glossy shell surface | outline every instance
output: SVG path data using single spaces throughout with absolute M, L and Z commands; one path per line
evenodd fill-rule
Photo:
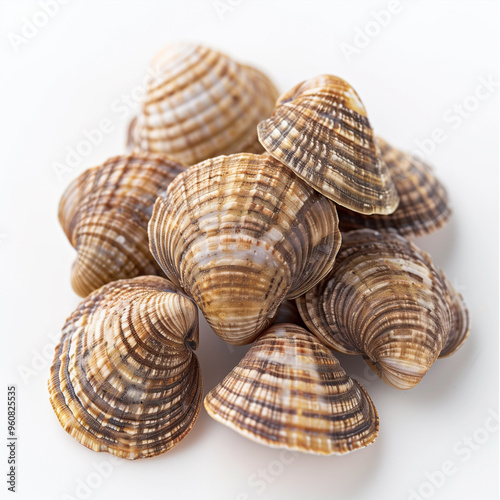
M 186 436 L 196 421 L 201 405 L 202 391 L 201 374 L 197 358 L 193 352 L 198 343 L 198 312 L 195 304 L 170 282 L 160 277 L 149 276 L 110 283 L 97 290 L 83 300 L 65 324 L 52 366 L 49 382 L 50 401 L 63 428 L 80 443 L 95 451 L 105 451 L 122 458 L 131 459 L 150 457 L 168 451 Z
M 435 267 L 428 255 L 394 231 L 380 232 L 369 230 L 357 230 L 345 234 L 342 246 L 333 269 L 327 277 L 297 300 L 298 309 L 306 325 L 325 345 L 348 354 L 361 354 L 373 370 L 389 385 L 402 389 L 408 389 L 417 385 L 441 353 L 451 354 L 463 343 L 468 331 L 468 316 L 462 298 L 453 289 L 440 270 Z
M 298 326 L 290 324 L 278 324 L 266 331 L 255 343 L 241 361 L 224 380 L 206 396 L 204 406 L 213 418 L 248 438 L 265 445 L 325 455 L 347 453 L 364 447 L 374 442 L 378 433 L 378 417 L 375 407 L 365 390 L 345 373 L 336 357 L 311 334 Z
M 245 153 L 211 159 L 190 168 L 171 184 L 166 195 L 157 200 L 149 227 L 150 249 L 168 278 L 180 285 L 197 303 L 211 327 L 223 340 L 235 344 L 249 343 L 272 322 L 279 306 L 283 300 L 297 297 L 313 286 L 332 268 L 340 243 L 340 235 L 335 206 L 327 199 L 316 192 L 291 171 L 269 155 L 254 155 Z
M 338 206 L 340 228 L 342 232 L 366 228 L 377 230 L 394 229 L 405 237 L 414 237 L 432 233 L 442 227 L 448 220 L 451 214 L 446 189 L 435 175 L 432 168 L 421 160 L 393 147 L 381 138 L 377 138 L 383 160 L 387 166 L 391 175 L 400 199 L 399 205 L 395 212 L 389 215 L 364 215 Z
M 387 167 L 383 161 L 363 104 L 354 89 L 345 81 L 332 75 L 321 75 L 297 85 L 281 96 L 271 117 L 261 122 L 258 127 L 259 140 L 267 151 L 290 168 L 314 188 L 338 204 L 355 211 L 367 214 L 377 213 L 386 214 L 394 212 L 398 204 L 398 196 Z
M 100 166 L 88 169 L 69 184 L 62 196 L 59 207 L 59 221 L 68 239 L 77 252 L 77 257 L 72 266 L 71 281 L 73 288 L 78 295 L 85 296 L 102 285 L 116 280 L 131 278 L 142 275 L 158 275 L 162 272 L 148 249 L 147 227 L 154 203 L 161 191 L 166 189 L 174 177 L 186 169 L 178 163 L 158 155 L 137 152 L 131 154 L 112 158 Z
M 179 43 L 168 46 L 158 54 L 151 64 L 147 86 L 137 119 L 131 126 L 128 143 L 142 150 L 162 153 L 188 165 L 219 155 L 244 151 L 261 153 L 263 149 L 258 142 L 256 125 L 271 113 L 279 93 L 269 78 L 256 68 L 238 63 L 224 54 L 200 45 Z

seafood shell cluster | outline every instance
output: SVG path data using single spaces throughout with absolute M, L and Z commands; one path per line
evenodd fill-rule
M 296 85 L 280 96 L 268 76 L 221 53 L 199 45 L 181 43 L 168 46 L 155 57 L 143 101 L 129 131 L 130 152 L 85 171 L 68 186 L 60 201 L 59 220 L 77 255 L 70 277 L 74 290 L 84 298 L 65 323 L 51 369 L 49 384 L 50 401 L 61 426 L 84 446 L 128 459 L 147 458 L 166 452 L 179 443 L 192 429 L 202 406 L 203 392 L 200 367 L 195 351 L 199 344 L 198 309 L 221 340 L 237 345 L 254 343 L 236 367 L 204 397 L 204 407 L 212 418 L 252 441 L 269 446 L 322 455 L 343 454 L 374 444 L 379 432 L 379 415 L 367 391 L 343 369 L 333 351 L 361 356 L 384 382 L 397 389 L 410 389 L 419 383 L 437 359 L 452 355 L 462 346 L 469 333 L 469 315 L 463 299 L 427 254 L 408 239 L 439 230 L 451 216 L 447 193 L 431 167 L 376 136 L 361 99 L 349 83 L 334 75 L 319 75 Z

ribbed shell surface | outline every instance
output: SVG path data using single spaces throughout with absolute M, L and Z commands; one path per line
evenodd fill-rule
M 147 226 L 154 202 L 162 190 L 166 189 L 175 176 L 186 169 L 181 165 L 160 155 L 136 152 L 128 155 L 111 158 L 101 166 L 88 169 L 70 183 L 62 196 L 59 207 L 59 220 L 70 242 L 77 252 L 77 256 L 72 268 L 71 282 L 74 289 L 79 295 L 84 296 L 103 285 L 115 280 L 131 278 L 142 275 L 156 275 L 162 273 L 149 250 L 147 236 Z
M 167 276 L 182 287 L 197 303 L 213 330 L 224 340 L 233 344 L 244 344 L 253 341 L 272 321 L 281 302 L 286 298 L 295 298 L 309 289 L 331 269 L 340 244 L 340 235 L 335 206 L 327 199 L 317 193 L 291 171 L 269 155 L 255 155 L 244 153 L 211 159 L 190 168 L 171 184 L 165 196 L 157 199 L 149 227 L 151 251 Z
M 262 152 L 257 136 L 256 125 L 272 112 L 278 93 L 271 81 L 260 71 L 252 67 L 240 64 L 223 54 L 202 46 L 178 43 L 167 47 L 157 55 L 152 63 L 149 81 L 132 134 L 133 144 L 141 150 L 163 153 L 183 163 L 190 165 L 215 156 L 243 151 Z
M 462 295 L 457 291 L 455 289 L 452 284 L 441 270 L 441 276 L 447 287 L 448 293 L 447 298 L 452 311 L 452 327 L 449 333 L 446 343 L 439 356 L 440 358 L 449 356 L 455 353 L 463 344 L 467 338 L 470 330 L 469 313 Z
M 364 447 L 374 442 L 378 433 L 378 416 L 372 401 L 361 385 L 347 375 L 331 352 L 306 330 L 291 324 L 280 324 L 272 327 L 259 338 L 241 361 L 223 381 L 206 396 L 204 403 L 206 409 L 213 418 L 248 438 L 265 445 L 325 455 L 347 453 Z
M 422 161 L 393 147 L 381 138 L 377 138 L 383 160 L 387 166 L 391 175 L 400 199 L 399 205 L 395 212 L 389 215 L 372 215 L 368 216 L 354 212 L 339 206 L 338 211 L 341 232 L 365 228 L 380 230 L 393 228 L 399 233 L 407 237 L 420 236 L 431 233 L 442 227 L 447 221 L 451 213 L 448 203 L 448 198 L 446 190 L 439 180 L 435 176 L 431 167 Z
M 95 451 L 103 451 L 128 459 L 151 457 L 167 451 L 183 439 L 193 426 L 201 406 L 202 391 L 201 374 L 197 358 L 192 351 L 198 345 L 198 314 L 196 305 L 169 281 L 159 277 L 147 276 L 111 283 L 97 290 L 83 300 L 67 321 L 63 329 L 61 343 L 57 346 L 49 381 L 50 402 L 63 428 L 83 445 Z
M 259 140 L 269 153 L 292 169 L 315 189 L 338 204 L 355 211 L 367 214 L 375 213 L 386 214 L 394 212 L 398 203 L 398 196 L 387 168 L 382 160 L 364 107 L 358 95 L 348 83 L 337 77 L 329 75 L 320 75 L 296 86 L 281 96 L 271 117 L 261 122 L 258 127 Z
M 443 276 L 442 272 L 435 267 L 427 254 L 394 231 L 379 232 L 371 230 L 357 230 L 345 234 L 343 244 L 331 273 L 303 296 L 297 299 L 298 309 L 306 325 L 327 346 L 349 354 L 362 354 L 367 362 L 386 383 L 399 389 L 409 389 L 419 382 L 442 351 L 452 353 L 463 341 L 469 329 L 462 324 L 463 314 L 453 311 L 454 307 L 460 308 L 463 304 Z

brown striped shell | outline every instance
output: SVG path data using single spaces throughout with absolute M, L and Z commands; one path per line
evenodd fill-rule
M 365 229 L 345 233 L 342 246 L 333 269 L 327 277 L 297 300 L 299 311 L 306 325 L 325 345 L 348 354 L 362 354 L 368 364 L 387 384 L 400 389 L 409 389 L 419 382 L 439 356 L 452 354 L 464 341 L 468 332 L 468 316 L 461 296 L 455 292 L 440 270 L 435 267 L 427 254 L 394 231 L 380 232 Z
M 237 345 L 251 342 L 271 323 L 281 302 L 287 298 L 295 298 L 314 286 L 331 268 L 340 244 L 340 235 L 335 205 L 312 189 L 289 169 L 270 156 L 243 153 L 214 158 L 193 166 L 174 180 L 165 195 L 157 199 L 149 226 L 149 235 L 151 251 L 169 279 L 179 284 L 196 302 L 216 334 L 225 341 Z
M 142 150 L 162 153 L 183 163 L 190 165 L 218 155 L 244 151 L 261 153 L 263 149 L 258 141 L 256 129 L 257 124 L 272 112 L 278 93 L 272 82 L 260 71 L 252 67 L 240 64 L 223 54 L 211 49 L 194 44 L 178 43 L 168 46 L 158 54 L 152 63 L 149 80 L 136 122 L 132 124 L 128 142 Z
M 470 330 L 469 314 L 463 298 L 461 294 L 457 292 L 451 283 L 441 270 L 441 276 L 446 285 L 448 291 L 447 298 L 452 311 L 452 327 L 450 330 L 447 341 L 439 355 L 440 358 L 449 356 L 455 353 L 463 344 L 467 338 Z
M 279 324 L 268 329 L 252 346 L 246 355 L 225 379 L 206 396 L 204 405 L 208 413 L 216 420 L 252 440 L 265 445 L 325 455 L 347 453 L 364 447 L 374 442 L 377 436 L 379 425 L 377 412 L 369 396 L 360 384 L 347 375 L 334 355 L 306 330 L 291 324 Z
M 358 95 L 348 83 L 337 77 L 329 75 L 320 75 L 297 85 L 281 96 L 271 117 L 261 122 L 258 127 L 259 140 L 267 151 L 289 167 L 314 188 L 338 204 L 365 214 L 388 214 L 394 212 L 398 203 L 398 196 L 388 170 L 383 161 L 364 107 Z
M 394 182 L 400 201 L 398 207 L 395 212 L 389 215 L 373 215 L 367 216 L 338 206 L 338 212 L 341 231 L 347 231 L 365 228 L 380 230 L 393 228 L 406 237 L 420 236 L 431 233 L 442 227 L 447 221 L 451 213 L 448 203 L 447 191 L 435 176 L 431 167 L 422 161 L 393 147 L 381 138 L 377 138 L 383 160 L 387 166 Z
M 59 207 L 59 220 L 70 242 L 77 252 L 77 257 L 72 267 L 71 282 L 76 293 L 85 296 L 106 283 L 120 279 L 132 278 L 141 275 L 153 275 L 162 274 L 160 269 L 149 250 L 147 236 L 147 225 L 152 212 L 153 205 L 160 192 L 166 188 L 176 175 L 185 170 L 183 166 L 178 163 L 156 154 L 135 152 L 131 154 L 112 158 L 100 166 L 88 169 L 70 183 L 62 196 Z
M 110 283 L 97 290 L 83 300 L 64 325 L 61 342 L 57 347 L 49 381 L 50 402 L 63 428 L 83 445 L 95 451 L 105 451 L 122 458 L 133 459 L 155 456 L 169 450 L 185 437 L 196 421 L 201 405 L 202 391 L 201 374 L 197 358 L 192 351 L 198 344 L 198 314 L 196 305 L 169 281 L 159 277 L 149 276 Z

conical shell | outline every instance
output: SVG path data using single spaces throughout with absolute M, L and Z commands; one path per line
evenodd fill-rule
M 398 196 L 387 168 L 382 160 L 364 107 L 358 95 L 348 83 L 336 76 L 322 75 L 299 84 L 280 97 L 272 116 L 259 124 L 258 131 L 260 142 L 269 153 L 292 169 L 315 189 L 337 203 L 357 212 L 387 214 L 394 212 L 398 203 Z
M 445 188 L 435 176 L 431 167 L 418 159 L 391 146 L 381 138 L 376 138 L 382 153 L 383 160 L 388 167 L 400 199 L 399 205 L 395 212 L 389 215 L 372 215 L 368 216 L 351 211 L 342 207 L 338 207 L 339 222 L 341 231 L 348 231 L 357 229 L 368 228 L 378 230 L 394 228 L 399 233 L 407 237 L 419 236 L 432 233 L 443 226 L 447 221 L 451 213 Z
M 91 168 L 85 171 L 68 186 L 61 199 L 59 207 L 59 220 L 70 242 L 77 252 L 77 257 L 72 268 L 71 282 L 74 289 L 79 295 L 84 296 L 103 285 L 116 280 L 131 278 L 142 275 L 153 275 L 162 274 L 160 269 L 149 250 L 147 236 L 147 225 L 152 212 L 153 205 L 160 192 L 166 188 L 176 175 L 185 170 L 182 165 L 158 155 L 137 152 L 128 155 L 111 158 L 101 166 Z
M 434 266 L 428 255 L 394 231 L 378 232 L 371 230 L 360 230 L 345 233 L 343 244 L 331 273 L 315 287 L 297 300 L 299 311 L 308 328 L 327 346 L 349 354 L 362 354 L 369 365 L 387 384 L 400 389 L 409 389 L 418 383 L 444 349 L 444 353 L 450 353 L 462 343 L 468 330 L 455 315 L 452 307 L 459 299 L 444 279 L 441 271 Z M 447 341 L 452 338 L 450 346 Z
M 370 398 L 361 385 L 346 374 L 336 357 L 306 330 L 291 324 L 280 324 L 272 327 L 259 338 L 241 361 L 223 381 L 206 396 L 204 403 L 207 412 L 216 420 L 226 425 L 244 436 L 262 444 L 324 455 L 345 453 L 359 449 L 373 443 L 377 437 L 379 424 L 376 410 Z
M 281 302 L 287 298 L 295 298 L 309 289 L 331 269 L 340 244 L 340 235 L 335 205 L 313 190 L 290 170 L 269 155 L 241 154 L 214 158 L 191 167 L 171 184 L 165 197 L 158 197 L 149 226 L 149 234 L 151 251 L 167 276 L 182 287 L 196 302 L 216 334 L 225 341 L 237 345 L 251 342 L 271 323 Z
M 57 347 L 49 381 L 50 402 L 63 428 L 83 445 L 95 451 L 104 451 L 126 459 L 151 457 L 167 451 L 184 438 L 193 426 L 200 410 L 202 394 L 201 374 L 197 358 L 192 351 L 198 345 L 198 313 L 195 303 L 185 296 L 169 281 L 159 277 L 149 276 L 115 282 L 102 287 L 83 300 L 64 325 L 62 339 Z
M 141 150 L 163 153 L 183 163 L 190 165 L 218 155 L 244 151 L 261 152 L 255 126 L 272 112 L 278 93 L 271 81 L 261 72 L 255 68 L 237 63 L 225 55 L 202 46 L 178 43 L 167 47 L 157 55 L 151 66 L 150 77 L 136 122 L 132 127 L 132 143 Z

